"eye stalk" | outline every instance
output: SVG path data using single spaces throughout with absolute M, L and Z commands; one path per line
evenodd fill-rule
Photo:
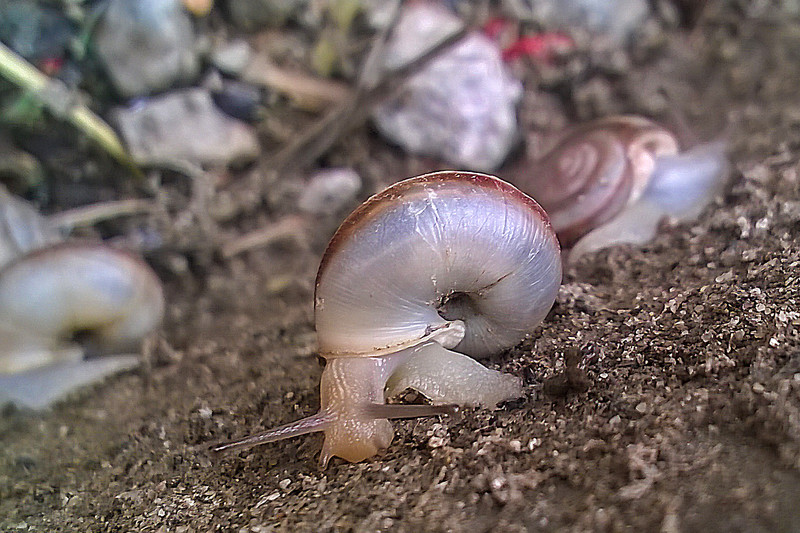
M 262 434 L 214 446 L 215 451 L 233 450 L 315 431 L 326 433 L 320 460 L 324 466 L 333 455 L 352 461 L 365 460 L 390 444 L 394 432 L 388 419 L 452 413 L 455 406 L 493 406 L 523 393 L 519 378 L 488 369 L 472 358 L 494 355 L 519 343 L 541 322 L 552 306 L 561 281 L 560 246 L 544 211 L 535 201 L 504 181 L 484 174 L 447 171 L 424 175 L 397 183 L 366 201 L 341 224 L 322 258 L 315 287 L 315 317 L 320 353 L 328 361 L 321 379 L 321 410 L 315 415 Z M 385 405 L 385 397 L 412 387 L 430 399 L 433 406 Z

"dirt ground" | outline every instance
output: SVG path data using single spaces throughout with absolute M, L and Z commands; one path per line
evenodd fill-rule
M 315 221 L 308 243 L 290 241 L 196 269 L 191 277 L 164 276 L 170 301 L 164 335 L 176 353 L 158 355 L 152 365 L 79 394 L 43 414 L 7 409 L 0 415 L 0 530 L 9 531 L 269 532 L 398 531 L 606 531 L 717 532 L 800 531 L 800 100 L 800 24 L 761 2 L 713 3 L 695 27 L 665 34 L 666 43 L 649 57 L 634 57 L 617 72 L 601 68 L 588 78 L 529 83 L 520 116 L 528 130 L 614 112 L 635 112 L 666 119 L 674 106 L 705 139 L 727 129 L 733 166 L 729 187 L 696 223 L 663 226 L 655 242 L 643 248 L 618 247 L 584 257 L 568 269 L 555 308 L 527 342 L 486 362 L 490 366 L 525 378 L 525 397 L 494 410 L 467 409 L 459 420 L 433 418 L 395 422 L 396 435 L 388 451 L 359 465 L 335 459 L 325 471 L 316 464 L 321 436 L 300 437 L 214 460 L 203 451 L 204 445 L 291 421 L 318 409 L 321 366 L 316 354 L 312 310 L 313 279 L 318 261 L 341 216 Z M 380 186 L 442 164 L 407 157 L 383 144 L 367 125 L 339 144 L 328 163 L 355 165 L 368 182 L 361 198 Z M 564 386 L 564 352 L 579 354 L 578 374 L 588 379 L 588 387 Z M 520 171 L 512 162 L 498 176 Z

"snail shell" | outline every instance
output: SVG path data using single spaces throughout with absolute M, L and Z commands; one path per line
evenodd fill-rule
M 164 310 L 164 300 L 160 281 L 146 264 L 129 254 L 100 245 L 64 243 L 33 251 L 0 268 L 0 390 L 0 398 L 14 399 L 32 407 L 41 407 L 64 392 L 118 370 L 132 366 L 136 357 L 129 356 L 118 358 L 104 357 L 83 361 L 83 350 L 70 346 L 69 341 L 77 334 L 82 335 L 97 348 L 103 350 L 127 350 L 133 348 L 160 323 Z
M 620 242 L 644 243 L 654 236 L 658 223 L 665 215 L 684 220 L 697 215 L 700 209 L 718 192 L 726 174 L 725 144 L 721 142 L 709 143 L 681 153 L 677 139 L 670 131 L 644 117 L 620 116 L 596 120 L 569 130 L 560 136 L 517 182 L 520 188 L 537 199 L 547 211 L 563 247 L 572 249 L 572 256 Z
M 218 451 L 237 449 L 313 431 L 326 432 L 321 460 L 324 465 L 334 455 L 355 462 L 371 456 L 390 443 L 393 431 L 388 419 L 441 413 L 436 404 L 491 405 L 521 395 L 521 383 L 517 378 L 488 369 L 471 358 L 497 353 L 522 341 L 551 309 L 561 280 L 560 247 L 544 211 L 530 198 L 507 183 L 488 175 L 459 172 L 439 172 L 401 181 L 369 199 L 345 220 L 331 241 L 323 257 L 316 280 L 315 316 L 320 352 L 328 361 L 321 380 L 321 411 L 314 416 L 264 433 L 215 447 Z M 425 394 L 435 406 L 385 405 L 384 395 L 401 391 L 409 386 Z

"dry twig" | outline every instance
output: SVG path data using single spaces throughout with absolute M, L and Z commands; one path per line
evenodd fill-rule
M 304 218 L 298 215 L 294 215 L 285 217 L 277 222 L 241 236 L 223 245 L 221 251 L 223 258 L 227 259 L 244 252 L 257 248 L 264 247 L 283 239 L 293 239 L 302 245 L 305 243 L 304 236 L 309 222 Z
M 396 22 L 396 16 L 395 20 L 376 42 L 377 53 L 367 60 L 355 92 L 345 101 L 328 113 L 294 141 L 279 151 L 270 163 L 270 172 L 279 175 L 288 171 L 302 167 L 314 161 L 328 150 L 344 133 L 361 124 L 366 120 L 372 107 L 392 95 L 402 82 L 419 71 L 441 53 L 459 41 L 468 34 L 471 24 L 466 24 L 437 43 L 414 59 L 397 68 L 385 71 L 374 82 L 372 77 L 382 62 L 374 57 L 383 54 L 382 50 Z
M 54 214 L 48 217 L 49 222 L 56 227 L 67 230 L 77 227 L 90 226 L 102 221 L 120 217 L 148 213 L 155 209 L 154 204 L 150 201 L 142 199 L 130 199 L 98 203 L 79 207 Z

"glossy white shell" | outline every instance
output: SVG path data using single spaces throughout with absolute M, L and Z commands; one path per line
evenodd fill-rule
M 561 281 L 560 248 L 545 213 L 535 202 L 507 183 L 487 175 L 441 171 L 401 182 L 367 201 L 343 223 L 326 251 L 317 279 L 315 305 L 316 324 L 321 354 L 326 357 L 372 356 L 398 351 L 432 339 L 447 348 L 474 356 L 486 356 L 517 344 L 543 319 L 551 307 Z
M 74 332 L 87 331 L 102 347 L 128 349 L 157 327 L 163 315 L 164 303 L 160 282 L 147 265 L 130 255 L 101 245 L 62 244 L 29 253 L 0 269 L 0 324 L 5 330 L 14 332 L 15 341 L 11 343 L 7 334 L 0 341 L 0 372 L 17 372 L 41 366 L 62 357 L 62 352 L 56 348 L 65 344 Z

